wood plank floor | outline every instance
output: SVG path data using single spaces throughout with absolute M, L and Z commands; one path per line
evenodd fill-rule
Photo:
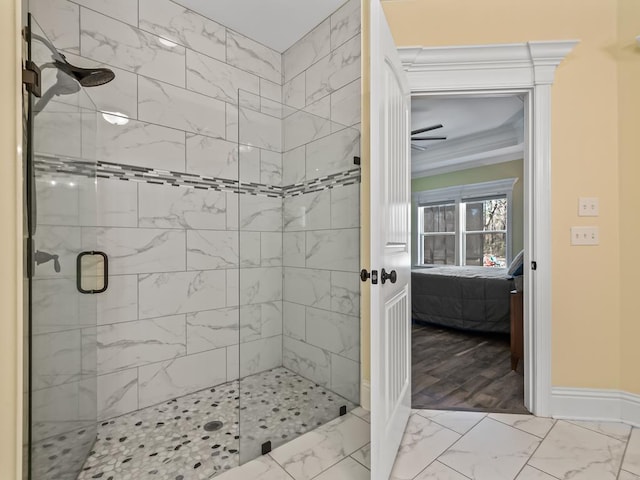
M 512 371 L 510 365 L 510 348 L 508 336 L 476 334 L 432 326 L 413 324 L 412 329 L 412 408 L 417 409 L 439 409 L 485 411 L 505 413 L 528 413 L 524 406 L 524 382 L 522 361 L 518 363 L 518 371 Z

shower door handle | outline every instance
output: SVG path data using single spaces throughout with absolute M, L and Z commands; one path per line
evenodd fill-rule
M 77 289 L 80 293 L 87 294 L 93 294 L 102 293 L 106 291 L 108 287 L 108 257 L 106 253 L 99 251 L 85 251 L 78 254 L 76 264 L 77 269 L 76 276 Z M 102 285 L 95 288 L 86 288 L 83 282 L 86 269 L 93 268 L 97 270 L 98 263 L 90 264 L 84 264 L 88 257 L 99 257 L 102 264 Z M 93 279 L 97 279 L 98 275 L 93 275 Z

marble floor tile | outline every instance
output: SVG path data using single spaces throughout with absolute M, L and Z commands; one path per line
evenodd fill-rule
M 634 428 L 630 436 L 622 467 L 622 469 L 640 477 L 640 428 Z
M 628 440 L 632 429 L 631 426 L 622 423 L 610 422 L 601 422 L 579 421 L 570 421 L 570 423 L 586 428 L 595 432 L 603 434 L 624 442 Z
M 237 382 L 232 382 L 103 422 L 99 428 L 97 442 L 78 480 L 154 477 L 163 480 L 182 480 L 218 478 L 222 480 L 369 480 L 371 466 L 369 435 L 369 412 L 360 407 L 316 430 L 309 431 L 317 422 L 317 406 L 328 398 L 320 388 L 281 367 Z M 622 424 L 587 424 L 596 431 L 567 421 L 558 421 L 549 432 L 549 419 L 508 415 L 489 414 L 473 427 L 462 422 L 458 412 L 449 411 L 413 412 L 390 479 L 425 480 L 638 480 L 639 429 L 632 429 L 630 439 L 618 440 L 613 437 L 631 429 Z M 240 458 L 251 442 L 258 445 L 268 437 L 272 439 L 294 428 L 296 435 L 305 434 L 263 456 L 253 455 L 254 459 L 246 463 Z M 207 418 L 213 406 L 224 424 L 223 429 L 202 435 L 202 413 Z M 280 423 L 281 413 L 271 414 L 274 401 L 278 402 L 278 412 L 289 411 L 294 403 L 300 411 L 298 426 Z M 223 408 L 237 402 L 238 385 L 241 391 L 254 392 L 240 415 L 240 430 L 237 423 L 237 412 Z M 462 436 L 437 423 L 435 419 L 469 430 Z M 43 454 L 59 439 L 53 438 L 39 447 Z M 257 425 L 264 425 L 263 437 L 242 433 L 258 431 Z M 622 452 L 629 440 L 625 462 L 620 470 Z M 288 391 L 289 404 L 281 399 L 283 390 Z M 333 409 L 335 401 L 326 401 L 326 408 Z M 178 452 L 173 445 L 176 441 L 182 445 Z M 433 419 L 425 418 L 424 414 L 434 415 Z
M 532 467 L 527 464 L 516 478 L 516 480 L 556 480 L 556 478 Z
M 490 414 L 489 417 L 493 419 L 539 437 L 544 438 L 551 429 L 555 423 L 554 419 L 542 417 L 536 417 L 531 415 L 509 414 Z
M 368 444 L 363 447 L 352 454 L 351 457 L 360 463 L 364 466 L 369 469 L 371 468 L 371 446 L 372 445 Z
M 629 472 L 622 470 L 618 476 L 618 480 L 640 480 L 640 476 L 635 475 Z
M 239 467 L 224 473 L 217 477 L 220 480 L 245 480 L 250 479 L 273 480 L 291 480 L 291 478 L 280 465 L 278 465 L 270 456 L 266 455 L 249 462 Z
M 414 480 L 468 480 L 465 476 L 445 465 L 437 461 L 435 461 L 419 474 Z
M 465 434 L 485 417 L 486 413 L 476 412 L 456 411 L 434 410 L 414 410 L 414 412 L 441 425 L 446 427 L 462 435 Z
M 370 423 L 371 417 L 371 412 L 361 407 L 356 407 L 355 409 L 351 411 L 351 413 L 361 418 L 369 423 Z
M 574 478 L 600 480 L 615 480 L 621 463 L 626 443 L 613 438 L 564 421 L 558 421 L 529 462 L 531 466 L 562 479 Z
M 392 480 L 411 480 L 442 453 L 460 438 L 459 434 L 419 415 L 414 414 L 410 417 L 391 475 Z
M 349 457 L 348 457 L 326 470 L 315 478 L 315 480 L 370 480 L 370 471 L 358 462 Z
M 540 442 L 539 438 L 498 422 L 489 418 L 485 418 L 473 429 L 445 453 L 439 457 L 439 461 L 459 472 L 476 480 L 512 480 L 533 453 Z
M 307 480 L 313 478 L 338 461 L 356 451 L 369 442 L 370 434 L 369 424 L 354 415 L 347 414 L 312 432 L 274 450 L 270 455 L 296 480 Z

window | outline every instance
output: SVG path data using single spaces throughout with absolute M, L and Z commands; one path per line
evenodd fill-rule
M 511 193 L 516 178 L 503 181 L 461 186 L 423 192 L 414 195 L 417 204 L 418 224 L 418 263 L 424 265 L 470 265 L 490 267 L 507 267 L 511 256 L 509 223 L 510 213 L 509 209 Z
M 460 211 L 464 212 L 463 233 L 464 237 L 463 241 L 465 256 L 464 265 L 507 267 L 507 212 L 508 204 L 506 196 L 500 197 L 469 200 L 460 203 Z
M 423 263 L 427 264 L 450 265 L 455 265 L 456 216 L 455 213 L 456 207 L 455 203 L 448 203 L 450 204 L 425 206 L 420 208 L 420 214 L 423 221 L 422 238 L 421 243 L 423 247 Z

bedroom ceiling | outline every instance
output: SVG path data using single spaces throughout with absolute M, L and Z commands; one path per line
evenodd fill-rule
M 442 124 L 443 128 L 424 133 L 419 136 L 446 136 L 447 140 L 412 142 L 426 149 L 423 151 L 412 149 L 412 177 L 416 177 L 447 172 L 518 159 L 523 157 L 524 119 L 524 108 L 523 99 L 517 95 L 501 95 L 497 96 L 416 96 L 412 98 L 412 130 L 436 124 Z
M 279 52 L 283 52 L 312 29 L 320 23 L 345 2 L 345 0 L 173 0 L 178 3 L 230 28 Z

